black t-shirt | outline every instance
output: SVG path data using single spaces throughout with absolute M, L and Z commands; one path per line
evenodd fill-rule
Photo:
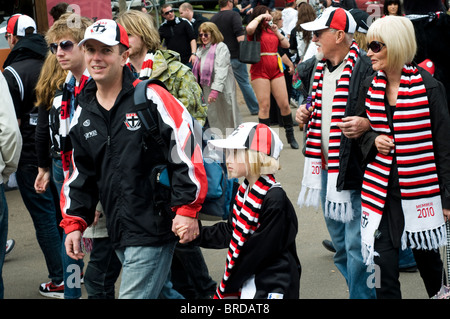
M 242 19 L 238 13 L 232 10 L 224 10 L 218 12 L 211 18 L 211 22 L 215 23 L 218 27 L 224 37 L 224 41 L 228 48 L 230 52 L 230 59 L 238 58 L 239 54 L 239 44 L 237 40 L 237 37 L 244 35 L 244 32 L 242 23 Z

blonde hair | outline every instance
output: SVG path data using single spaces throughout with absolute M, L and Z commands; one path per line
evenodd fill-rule
M 414 28 L 412 23 L 407 17 L 393 16 L 386 16 L 376 20 L 370 26 L 366 37 L 368 42 L 376 40 L 382 42 L 386 45 L 387 53 L 387 62 L 390 67 L 394 69 L 401 69 L 404 65 L 412 62 L 416 54 L 417 46 Z
M 275 10 L 270 13 L 273 19 L 273 23 L 275 24 L 282 19 L 282 12 L 279 10 Z
M 160 38 L 159 33 L 155 26 L 155 21 L 154 23 L 153 17 L 146 13 L 136 10 L 130 10 L 123 13 L 118 17 L 117 22 L 124 27 L 127 33 L 133 35 L 141 37 L 145 45 L 149 51 L 153 52 L 160 48 Z
M 211 43 L 214 44 L 225 41 L 224 40 L 224 38 L 222 34 L 214 23 L 210 22 L 203 22 L 199 27 L 198 31 L 201 33 L 200 31 L 207 32 L 211 33 Z M 201 39 L 199 36 L 197 43 L 202 44 Z
M 353 33 L 353 38 L 357 43 L 360 49 L 361 49 L 367 52 L 368 51 L 367 44 L 366 34 L 358 31 L 355 31 L 354 35 Z
M 48 111 L 52 106 L 56 90 L 61 90 L 65 81 L 68 72 L 62 69 L 56 58 L 56 55 L 48 52 L 45 60 L 41 70 L 39 78 L 35 88 L 36 96 L 36 101 L 35 105 L 39 107 L 46 107 Z
M 51 43 L 68 36 L 72 37 L 75 42 L 80 42 L 84 37 L 85 31 L 93 22 L 89 19 L 85 17 L 77 15 L 73 13 L 66 13 L 61 16 L 52 26 L 48 31 L 46 35 L 46 39 L 47 43 Z
M 279 160 L 267 155 L 263 153 L 248 149 L 246 152 L 246 157 L 248 161 L 249 167 L 249 173 L 252 175 L 262 175 L 273 174 L 280 170 L 280 165 Z

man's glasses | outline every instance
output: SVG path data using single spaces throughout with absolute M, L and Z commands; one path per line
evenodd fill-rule
M 372 50 L 372 52 L 376 53 L 380 52 L 385 45 L 384 43 L 377 41 L 373 41 L 368 44 L 367 43 L 368 49 Z
M 70 52 L 71 52 L 74 46 L 74 44 L 73 42 L 69 40 L 66 40 L 59 43 L 51 43 L 50 45 L 50 49 L 53 54 L 55 54 L 57 53 L 58 45 L 63 51 Z
M 315 30 L 317 31 L 313 31 L 313 35 L 318 38 L 319 38 L 321 34 L 322 34 L 324 30 Z
M 169 14 L 174 12 L 174 10 L 172 9 L 163 13 L 164 16 L 169 15 Z
M 202 38 L 202 37 L 207 38 L 211 35 L 208 33 L 199 33 L 199 37 Z
M 11 37 L 11 34 L 9 33 L 5 33 L 5 38 L 8 42 L 9 37 Z

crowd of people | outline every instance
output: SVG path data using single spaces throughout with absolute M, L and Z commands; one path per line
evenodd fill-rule
M 447 224 L 450 218 L 450 143 L 448 132 L 450 121 L 446 82 L 417 59 L 418 46 L 417 27 L 406 15 L 414 12 L 414 2 L 384 1 L 384 15 L 372 20 L 368 13 L 357 8 L 355 1 L 327 1 L 287 0 L 284 10 L 274 9 L 274 1 L 242 1 L 218 0 L 219 11 L 207 20 L 188 3 L 180 4 L 178 16 L 170 3 L 161 6 L 160 13 L 164 20 L 158 29 L 151 15 L 143 11 L 128 10 L 113 20 L 78 17 L 76 28 L 69 21 L 74 15 L 63 2 L 53 9 L 54 22 L 44 36 L 39 34 L 34 19 L 18 13 L 8 19 L 5 36 L 11 49 L 0 77 L 0 142 L 2 182 L 0 188 L 0 299 L 4 296 L 2 265 L 13 244 L 8 238 L 8 210 L 4 186 L 14 172 L 21 197 L 32 219 L 38 242 L 44 256 L 50 281 L 39 285 L 40 295 L 53 298 L 80 299 L 82 280 L 90 299 L 115 299 L 115 285 L 121 273 L 119 299 L 207 299 L 211 298 L 276 299 L 299 299 L 301 268 L 296 245 L 298 223 L 294 206 L 275 177 L 283 144 L 271 125 L 283 126 L 290 149 L 305 156 L 298 206 L 321 206 L 329 235 L 328 248 L 334 252 L 334 263 L 345 279 L 351 299 L 402 298 L 399 279 L 403 259 L 409 258 L 419 271 L 429 297 L 435 296 L 445 279 L 444 265 L 439 249 L 447 244 Z M 202 159 L 204 141 L 195 130 L 197 122 L 216 135 L 207 145 L 223 151 L 229 178 L 240 179 L 228 220 L 203 227 L 198 216 L 209 187 Z M 217 284 L 211 277 L 200 247 L 228 250 L 223 278 Z M 161 204 L 155 200 L 154 172 L 161 166 L 167 167 L 170 184 L 170 199 Z M 239 42 L 257 40 L 261 48 L 260 61 L 250 66 L 239 61 Z M 243 122 L 236 92 L 236 82 L 254 122 Z M 432 14 L 444 25 L 450 25 L 445 6 L 439 0 Z M 144 109 L 136 104 L 136 86 L 147 79 Z M 368 265 L 378 265 L 380 282 L 369 286 Z M 303 132 L 303 143 L 297 142 L 294 131 L 298 126 Z M 156 124 L 146 130 L 148 118 Z

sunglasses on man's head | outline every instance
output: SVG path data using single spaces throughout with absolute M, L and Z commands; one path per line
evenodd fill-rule
M 174 11 L 172 8 L 171 10 L 164 12 L 163 15 L 167 15 L 174 12 Z
M 69 52 L 73 50 L 74 44 L 73 42 L 69 40 L 66 40 L 59 43 L 51 43 L 50 45 L 50 49 L 53 54 L 56 54 L 57 52 L 58 46 L 64 51 Z
M 377 41 L 373 41 L 367 44 L 368 48 L 368 49 L 372 50 L 372 52 L 376 53 L 380 52 L 385 45 L 384 43 Z

